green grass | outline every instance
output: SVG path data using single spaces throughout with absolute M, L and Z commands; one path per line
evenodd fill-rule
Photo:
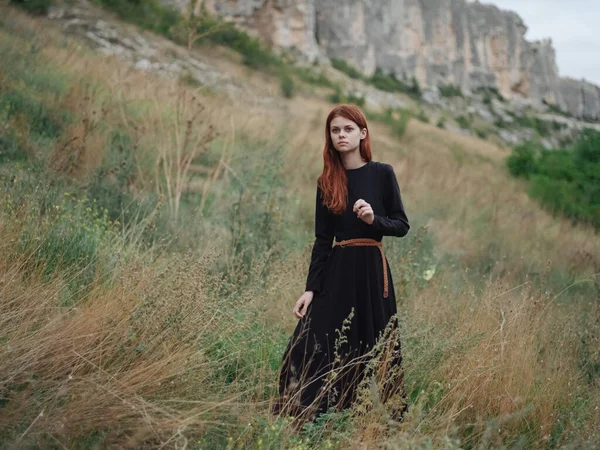
M 140 179 L 154 179 L 153 165 L 142 159 L 156 147 L 157 131 L 148 127 L 149 139 L 140 141 L 131 124 L 143 123 L 147 99 L 125 98 L 125 122 L 106 121 L 106 139 L 95 149 L 103 155 L 96 168 L 79 177 L 51 168 L 52 156 L 64 141 L 70 126 L 82 119 L 83 112 L 68 107 L 63 97 L 79 84 L 42 55 L 46 42 L 27 43 L 27 53 L 0 34 L 0 51 L 7 64 L 0 66 L 0 146 L 0 220 L 6 225 L 0 258 L 28 259 L 21 276 L 1 278 L 17 288 L 9 292 L 20 301 L 39 298 L 49 302 L 30 329 L 32 354 L 52 344 L 55 334 L 45 334 L 47 320 L 61 324 L 91 304 L 117 298 L 116 308 L 103 314 L 99 306 L 91 320 L 103 327 L 58 342 L 53 351 L 27 360 L 29 365 L 21 379 L 0 390 L 0 414 L 17 410 L 20 420 L 14 428 L 0 431 L 0 442 L 10 444 L 23 435 L 23 446 L 82 448 L 117 446 L 147 424 L 148 417 L 157 424 L 162 442 L 173 436 L 193 448 L 349 448 L 358 438 L 377 429 L 376 439 L 388 439 L 390 448 L 459 448 L 471 448 L 563 446 L 591 433 L 586 427 L 594 426 L 594 385 L 600 371 L 593 298 L 598 293 L 592 283 L 579 283 L 579 271 L 560 264 L 544 270 L 543 246 L 555 243 L 539 239 L 540 256 L 520 255 L 504 230 L 495 226 L 494 205 L 461 205 L 462 216 L 449 215 L 461 193 L 433 192 L 437 201 L 421 205 L 418 189 L 425 189 L 427 165 L 413 164 L 422 150 L 416 144 L 405 161 L 413 178 L 405 200 L 410 213 L 411 232 L 406 238 L 383 240 L 403 318 L 402 325 L 407 387 L 416 428 L 395 428 L 375 415 L 357 419 L 348 413 L 328 413 L 290 437 L 285 419 L 272 420 L 266 409 L 291 324 L 278 316 L 304 287 L 298 261 L 304 266 L 311 242 L 315 168 L 308 163 L 310 155 L 286 139 L 295 130 L 285 127 L 265 140 L 236 128 L 235 140 L 217 139 L 193 162 L 214 168 L 221 160 L 224 143 L 229 142 L 227 168 L 205 196 L 191 191 L 183 196 L 180 216 L 172 217 L 151 184 Z M 540 340 L 538 357 L 564 345 L 570 349 L 561 365 L 577 361 L 573 385 L 558 393 L 543 391 L 550 371 L 540 371 L 537 390 L 529 393 L 524 406 L 508 420 L 493 406 L 496 399 L 481 393 L 485 406 L 451 420 L 462 400 L 446 403 L 474 374 L 462 372 L 465 361 L 487 370 L 496 378 L 505 375 L 492 337 L 502 334 L 502 313 L 508 314 L 507 329 L 518 317 L 510 308 L 533 307 L 538 298 L 548 328 L 535 329 L 541 334 L 548 331 L 555 339 Z M 563 153 L 519 152 L 523 161 L 515 166 L 519 175 L 543 176 L 584 187 L 580 193 L 595 199 L 599 158 L 597 136 L 587 131 L 569 159 Z M 369 119 L 387 124 L 393 137 L 403 137 L 412 112 L 391 108 L 381 114 L 366 110 Z M 25 433 L 44 406 L 52 417 L 72 417 L 78 424 L 64 432 L 51 432 L 43 420 L 36 422 L 31 434 Z M 479 170 L 478 159 L 456 144 L 447 162 L 461 168 L 452 177 Z M 559 421 L 541 431 L 542 421 L 529 415 L 550 395 L 558 395 L 553 407 Z M 129 375 L 158 362 L 166 364 L 158 373 L 148 370 L 148 383 L 136 390 L 122 388 Z M 137 428 L 131 428 L 131 418 L 114 420 L 112 411 L 131 411 L 128 401 L 144 407 Z M 442 243 L 460 235 L 466 249 L 444 252 Z M 452 222 L 459 231 L 451 237 L 426 224 Z M 90 399 L 82 415 L 68 408 L 87 395 Z M 473 315 L 492 317 L 489 329 L 478 329 Z M 85 338 L 91 341 L 81 354 L 94 365 L 72 355 Z M 100 398 L 114 408 L 108 416 L 94 407 Z M 519 274 L 503 280 L 502 262 Z M 2 350 L 8 348 L 7 328 L 0 328 Z M 16 303 L 6 307 L 7 314 L 24 313 Z M 172 361 L 188 349 L 194 350 L 188 360 Z M 70 397 L 59 392 L 86 385 Z M 513 303 L 501 303 L 520 287 Z M 61 285 L 57 298 L 44 293 Z M 131 238 L 131 232 L 143 233 L 142 243 Z M 548 314 L 557 303 L 562 308 L 555 317 Z M 153 435 L 137 446 L 159 442 Z M 448 307 L 448 317 L 431 306 Z M 405 139 L 393 143 L 404 153 Z M 105 421 L 99 427 L 94 413 Z M 185 418 L 173 426 L 173 417 Z M 548 433 L 550 445 L 541 439 Z M 11 327 L 22 323 L 12 318 Z M 479 349 L 481 360 L 472 356 Z
M 388 125 L 393 135 L 399 138 L 405 134 L 410 118 L 413 116 L 411 112 L 402 108 L 397 108 L 393 109 L 389 108 L 382 113 L 367 110 L 366 114 L 369 120 L 374 120 Z

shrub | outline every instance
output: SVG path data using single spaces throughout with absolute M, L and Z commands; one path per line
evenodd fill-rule
M 591 224 L 600 229 L 600 133 L 592 130 L 585 130 L 579 136 L 574 149 L 552 150 L 541 149 L 531 142 L 517 146 L 507 161 L 508 168 L 512 175 L 530 179 L 530 184 L 528 190 L 530 196 L 537 199 L 545 207 L 555 214 L 560 213 L 574 220 Z
M 469 129 L 471 124 L 470 121 L 470 120 L 467 116 L 461 115 L 455 119 L 459 126 L 463 129 Z
M 389 92 L 405 92 L 408 90 L 406 85 L 400 81 L 396 79 L 395 74 L 385 74 L 380 68 L 376 68 L 375 72 L 369 79 L 369 83 L 381 90 Z
M 409 120 L 412 116 L 410 112 L 405 110 L 398 110 L 397 113 L 398 117 L 392 121 L 392 133 L 398 137 L 402 137 L 405 133 L 407 129 Z
M 331 103 L 337 104 L 344 103 L 344 97 L 342 93 L 341 88 L 339 85 L 335 85 L 334 92 L 330 94 L 328 98 Z
M 481 86 L 476 88 L 473 92 L 479 94 L 483 95 L 483 102 L 488 105 L 491 104 L 493 98 L 495 98 L 502 102 L 506 101 L 505 100 L 496 87 L 490 86 Z
M 375 113 L 371 111 L 367 111 L 366 113 L 369 120 L 375 120 L 387 124 L 391 129 L 393 134 L 397 137 L 401 137 L 405 134 L 409 121 L 412 116 L 411 112 L 402 108 L 394 109 L 389 108 L 383 113 Z
M 538 135 L 543 137 L 548 136 L 553 132 L 561 129 L 566 126 L 566 125 L 556 121 L 547 121 L 540 118 L 532 116 L 527 114 L 520 116 L 513 114 L 515 121 L 519 126 L 532 129 L 536 131 Z
M 498 128 L 505 129 L 509 127 L 509 124 L 501 118 L 497 118 L 494 122 L 494 125 Z
M 160 34 L 168 36 L 174 26 L 181 22 L 182 18 L 180 14 L 175 10 L 158 2 L 157 0 L 93 0 L 98 4 L 114 12 L 122 19 L 135 24 L 143 28 L 151 30 Z
M 445 119 L 444 117 L 440 117 L 437 122 L 436 125 L 438 128 L 444 129 L 445 127 Z
M 307 83 L 319 86 L 329 87 L 333 87 L 333 83 L 327 76 L 323 71 L 318 71 L 311 67 L 298 67 L 294 68 L 295 75 L 301 80 Z
M 439 90 L 440 94 L 444 97 L 463 97 L 462 89 L 458 86 L 450 84 L 444 84 L 446 85 L 441 85 L 439 86 Z
M 567 117 L 572 117 L 572 115 L 570 112 L 563 110 L 560 106 L 553 103 L 549 103 L 544 100 L 544 104 L 548 106 L 549 111 L 553 113 Z
M 541 150 L 532 142 L 526 142 L 514 148 L 512 154 L 507 159 L 507 165 L 510 173 L 514 176 L 528 178 L 536 172 L 536 154 Z
M 488 135 L 488 132 L 484 130 L 478 129 L 474 131 L 478 137 L 482 139 L 486 139 Z
M 429 118 L 424 110 L 420 110 L 417 116 L 416 117 L 418 120 L 424 123 L 428 123 L 430 122 Z
M 288 71 L 282 70 L 279 75 L 280 81 L 280 87 L 283 94 L 286 98 L 293 98 L 295 91 L 295 86 L 294 81 Z
M 343 72 L 350 77 L 354 79 L 363 79 L 362 73 L 354 67 L 349 64 L 345 59 L 337 58 L 332 58 L 331 63 L 334 68 Z
M 345 103 L 348 103 L 356 105 L 362 108 L 363 107 L 365 106 L 365 100 L 364 96 L 356 96 L 353 94 L 349 94 L 346 98 L 346 99 Z
M 386 74 L 378 67 L 375 72 L 367 81 L 372 85 L 381 90 L 389 92 L 398 92 L 407 94 L 416 99 L 420 98 L 421 92 L 418 82 L 414 76 L 408 82 L 405 78 L 399 81 L 393 73 Z
M 600 132 L 587 128 L 580 133 L 578 141 L 575 147 L 575 156 L 581 161 L 591 164 L 596 164 L 600 163 Z
M 19 7 L 32 14 L 39 15 L 46 15 L 49 9 L 53 4 L 53 0 L 11 0 L 10 3 L 15 5 Z
M 336 104 L 340 104 L 345 103 L 354 104 L 362 108 L 365 106 L 365 100 L 364 96 L 356 96 L 353 94 L 346 94 L 348 95 L 343 94 L 341 87 L 338 85 L 336 85 L 333 93 L 329 95 L 329 101 Z
M 408 87 L 408 93 L 412 96 L 416 98 L 420 98 L 421 94 L 421 91 L 420 86 L 417 79 L 413 76 L 411 79 L 410 85 Z

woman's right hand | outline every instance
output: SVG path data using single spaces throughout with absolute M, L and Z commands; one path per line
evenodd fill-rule
M 294 307 L 292 311 L 294 315 L 297 319 L 301 319 L 306 314 L 308 307 L 312 301 L 314 295 L 313 291 L 305 291 L 303 295 L 299 298 Z

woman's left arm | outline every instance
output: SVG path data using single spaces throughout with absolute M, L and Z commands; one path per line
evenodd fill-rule
M 393 167 L 388 164 L 383 164 L 384 192 L 384 204 L 386 212 L 386 217 L 380 216 L 375 214 L 372 226 L 380 233 L 385 236 L 392 236 L 403 237 L 408 233 L 410 226 L 403 205 L 399 185 Z

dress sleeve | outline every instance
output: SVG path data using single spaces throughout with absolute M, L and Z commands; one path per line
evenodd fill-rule
M 376 230 L 384 236 L 392 236 L 403 237 L 408 233 L 410 226 L 402 202 L 400 190 L 393 167 L 389 164 L 385 164 L 383 174 L 383 191 L 384 204 L 386 212 L 386 217 L 375 215 L 372 225 Z
M 315 215 L 315 240 L 312 251 L 311 258 L 306 284 L 306 291 L 312 291 L 316 293 L 322 290 L 322 276 L 325 263 L 332 249 L 334 234 L 333 214 L 322 204 L 321 195 L 321 190 L 317 187 Z

